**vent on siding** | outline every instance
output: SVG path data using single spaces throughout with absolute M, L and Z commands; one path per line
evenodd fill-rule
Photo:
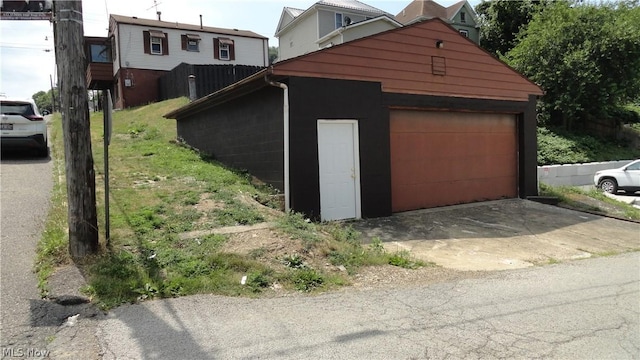
M 444 57 L 434 56 L 432 56 L 432 74 L 437 75 L 446 75 L 446 62 Z

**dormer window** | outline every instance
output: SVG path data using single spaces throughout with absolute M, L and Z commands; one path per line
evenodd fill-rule
M 144 51 L 146 54 L 159 55 L 168 55 L 168 48 L 167 35 L 161 31 L 155 30 L 143 31 Z
M 335 28 L 337 29 L 343 26 L 343 14 L 341 13 L 336 13 L 335 16 Z
M 235 60 L 235 51 L 234 40 L 227 38 L 219 37 L 221 38 L 214 38 L 214 58 L 219 60 L 228 61 Z
M 152 36 L 150 40 L 151 48 L 150 46 L 151 52 L 151 54 L 155 54 L 158 55 L 162 54 L 162 40 L 160 37 L 156 37 Z
M 460 22 L 462 23 L 466 23 L 466 14 L 465 12 L 461 12 L 460 15 Z
M 182 49 L 188 51 L 198 52 L 199 50 L 199 43 L 201 39 L 199 35 L 195 34 L 185 34 L 181 36 L 182 42 Z
M 219 52 L 219 59 L 222 60 L 229 60 L 230 54 L 229 49 L 229 45 L 225 43 L 221 43 L 220 45 Z

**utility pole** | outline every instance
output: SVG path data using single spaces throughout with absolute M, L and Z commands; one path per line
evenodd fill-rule
M 59 0 L 53 2 L 54 18 L 54 35 L 56 59 L 58 74 L 60 101 L 59 107 L 62 117 L 68 200 L 69 251 L 73 260 L 80 260 L 89 255 L 96 254 L 99 250 L 96 203 L 94 162 L 92 156 L 88 101 L 88 97 L 85 80 L 86 68 L 86 59 L 84 51 L 82 1 L 72 0 Z

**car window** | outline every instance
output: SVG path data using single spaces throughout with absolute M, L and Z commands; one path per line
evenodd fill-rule
M 633 164 L 627 167 L 626 169 L 629 170 L 640 170 L 640 162 Z
M 2 102 L 0 105 L 0 113 L 7 115 L 35 115 L 32 107 L 30 103 L 7 102 Z

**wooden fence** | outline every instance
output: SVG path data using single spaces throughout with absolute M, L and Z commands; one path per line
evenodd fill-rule
M 182 63 L 166 74 L 159 79 L 160 93 L 160 101 L 183 96 L 189 97 L 189 92 L 188 79 L 189 75 L 194 75 L 196 83 L 196 98 L 200 98 L 241 80 L 263 69 L 263 67 L 258 66 L 236 65 L 195 65 Z

